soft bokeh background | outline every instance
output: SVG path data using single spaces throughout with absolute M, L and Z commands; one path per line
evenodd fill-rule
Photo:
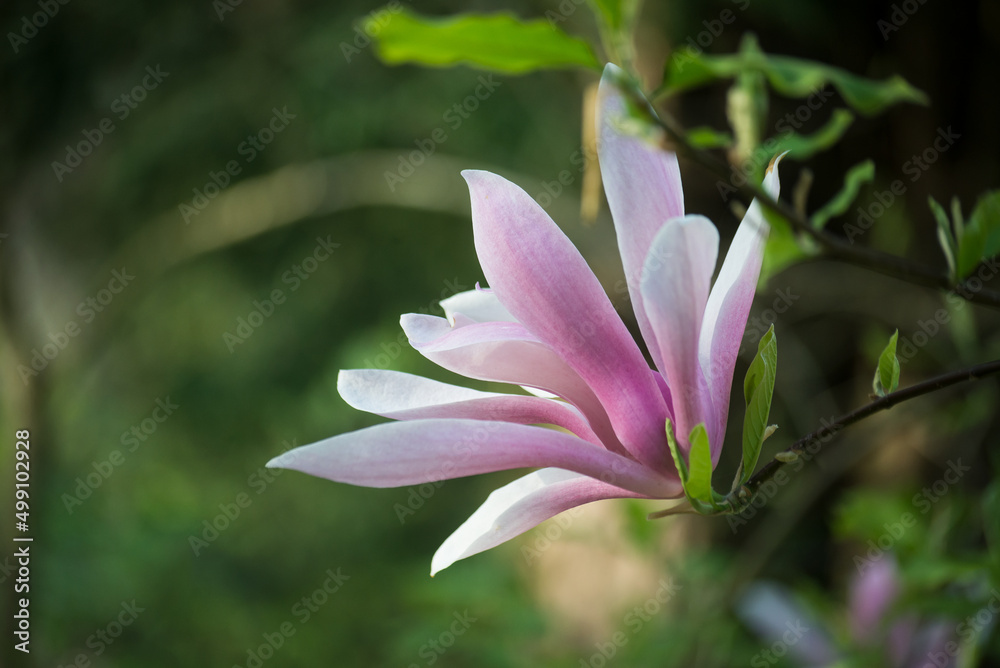
M 13 561 L 3 561 L 4 651 L 15 665 L 247 666 L 281 627 L 294 630 L 263 664 L 288 666 L 600 666 L 768 666 L 763 644 L 733 611 L 744 584 L 762 578 L 784 582 L 828 617 L 832 636 L 845 636 L 844 598 L 859 556 L 907 511 L 919 521 L 892 543 L 924 614 L 959 621 L 981 608 L 993 563 L 984 550 L 996 520 L 993 487 L 998 430 L 996 382 L 954 389 L 911 402 L 845 432 L 746 523 L 719 518 L 643 519 L 660 505 L 610 501 L 583 509 L 429 579 L 429 560 L 439 543 L 514 471 L 413 489 L 375 490 L 344 486 L 290 472 L 261 473 L 264 462 L 284 449 L 380 421 L 349 409 L 335 392 L 338 369 L 379 366 L 455 381 L 401 343 L 397 317 L 404 312 L 438 312 L 437 301 L 482 280 L 473 249 L 462 167 L 495 169 L 539 196 L 567 169 L 572 181 L 547 209 L 580 246 L 609 290 L 622 277 L 606 207 L 590 226 L 580 219 L 581 92 L 597 75 L 574 70 L 492 78 L 500 85 L 465 118 L 446 114 L 481 84 L 478 70 L 384 66 L 369 45 L 345 57 L 359 18 L 382 6 L 366 2 L 92 3 L 72 0 L 15 51 L 8 36 L 0 52 L 0 219 L 3 500 L 12 499 L 14 431 L 32 429 L 32 654 L 10 652 Z M 737 16 L 708 46 L 709 53 L 733 52 L 744 32 L 756 32 L 765 51 L 818 59 L 873 78 L 898 73 L 931 96 L 930 106 L 901 105 L 876 118 L 858 120 L 840 145 L 808 161 L 815 180 L 808 203 L 817 207 L 839 188 L 844 170 L 868 156 L 876 159 L 878 179 L 857 201 L 866 206 L 896 178 L 908 187 L 863 241 L 943 268 L 926 199 L 960 197 L 967 214 L 979 193 L 999 183 L 996 62 L 1000 54 L 1000 12 L 995 2 L 927 2 L 885 39 L 876 24 L 894 12 L 890 2 L 676 2 L 646 6 L 638 40 L 640 70 L 654 83 L 666 55 L 729 9 Z M 950 321 L 903 366 L 903 385 L 998 355 L 997 313 L 845 265 L 812 261 L 771 277 L 753 313 L 775 321 L 780 360 L 773 420 L 781 426 L 765 455 L 867 400 L 875 357 L 893 328 L 909 340 L 939 308 L 950 308 Z M 563 29 L 589 37 L 596 33 L 588 9 L 566 2 L 419 3 L 426 15 L 508 9 L 525 18 L 563 12 Z M 688 209 L 716 220 L 726 246 L 738 220 L 717 194 L 714 177 L 682 161 Z M 686 125 L 724 127 L 725 86 L 710 86 L 668 103 Z M 383 176 L 440 127 L 448 138 L 405 181 L 391 189 Z M 231 347 L 223 337 L 277 288 L 287 297 L 244 342 Z M 104 120 L 114 126 L 77 168 L 57 176 L 51 166 Z M 949 126 L 961 137 L 913 182 L 904 165 Z M 181 210 L 232 160 L 241 173 L 188 222 Z M 973 468 L 921 510 L 912 495 L 938 481 L 956 458 Z M 720 485 L 734 472 L 743 412 L 735 399 Z M 17 1 L 0 7 L 4 33 L 18 33 L 38 3 Z M 288 114 L 287 126 L 253 154 L 243 142 L 269 124 L 276 111 Z M 129 109 L 114 101 L 142 82 L 148 67 L 168 74 Z M 41 372 L 26 379 L 16 370 L 47 344 L 66 344 Z M 142 610 L 109 645 L 98 638 L 132 602 Z M 981 666 L 997 658 L 991 619 L 978 636 Z M 294 275 L 323 239 L 336 246 L 330 257 Z M 774 97 L 768 128 L 802 102 Z M 788 160 L 781 175 L 789 194 L 805 165 Z M 3 513 L 1 560 L 11 552 L 12 513 Z M 105 291 L 116 270 L 135 276 L 118 295 Z M 80 482 L 100 469 L 100 485 L 75 504 Z M 158 401 L 177 405 L 163 422 L 151 421 Z M 783 314 L 762 313 L 782 298 L 792 302 Z M 628 301 L 615 302 L 634 330 Z M 804 129 L 817 128 L 828 116 L 822 110 Z M 73 321 L 79 335 L 59 337 Z

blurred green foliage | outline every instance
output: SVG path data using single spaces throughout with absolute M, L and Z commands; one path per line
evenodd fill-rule
M 447 666 L 732 666 L 751 662 L 763 645 L 731 612 L 743 586 L 759 577 L 777 578 L 839 611 L 854 557 L 908 511 L 917 521 L 893 546 L 919 609 L 960 622 L 997 583 L 996 383 L 927 397 L 838 436 L 838 448 L 811 461 L 742 526 L 715 517 L 644 521 L 650 504 L 614 501 L 552 540 L 547 527 L 427 578 L 431 554 L 495 487 L 513 478 L 508 472 L 419 489 L 371 490 L 261 468 L 281 450 L 381 421 L 349 409 L 335 393 L 338 369 L 378 366 L 456 381 L 409 349 L 399 334 L 400 312 L 438 312 L 437 301 L 482 279 L 473 248 L 461 167 L 494 168 L 554 202 L 548 209 L 579 245 L 610 292 L 621 273 L 608 218 L 580 225 L 582 90 L 596 78 L 587 68 L 499 77 L 496 90 L 478 98 L 480 71 L 383 65 L 366 27 L 390 6 L 360 2 L 106 4 L 10 2 L 0 7 L 8 43 L 0 52 L 0 318 L 0 433 L 12 444 L 15 429 L 32 429 L 32 655 L 18 655 L 5 643 L 5 665 L 148 665 L 262 665 Z M 473 3 L 483 13 L 513 12 L 630 58 L 650 89 L 661 82 L 669 47 L 699 48 L 672 52 L 699 62 L 685 73 L 688 91 L 667 102 L 687 126 L 725 127 L 727 87 L 710 78 L 762 72 L 778 91 L 760 120 L 767 130 L 798 108 L 801 96 L 826 80 L 863 113 L 926 92 L 930 107 L 890 107 L 883 116 L 847 122 L 832 109 L 802 123 L 802 137 L 837 137 L 815 156 L 810 203 L 830 201 L 857 160 L 875 158 L 880 180 L 857 179 L 848 199 L 867 210 L 900 177 L 906 190 L 865 241 L 940 261 L 928 195 L 971 202 L 997 182 L 996 8 L 985 2 L 926 4 L 889 40 L 875 26 L 891 4 L 779 2 L 651 3 L 641 11 L 634 55 L 618 34 L 633 21 L 634 3 L 594 2 L 610 24 L 602 29 L 584 3 Z M 996 313 L 827 262 L 799 265 L 773 277 L 752 315 L 776 321 L 783 348 L 770 421 L 781 425 L 764 455 L 866 400 L 875 359 L 861 342 L 868 327 L 898 328 L 902 384 L 1000 353 Z M 683 162 L 687 208 L 711 216 L 729 238 L 737 222 L 713 178 Z M 984 198 L 966 225 L 959 267 L 974 270 L 980 248 L 995 251 L 996 207 Z M 912 177 L 906 166 L 930 147 L 938 128 L 953 126 L 963 139 Z M 739 408 L 734 408 L 721 468 L 729 475 L 740 461 Z M 734 57 L 743 34 L 753 31 L 771 56 L 750 65 Z M 956 457 L 974 468 L 939 496 L 933 487 Z M 141 611 L 109 644 L 100 638 L 132 600 Z M 0 550 L 5 613 L 13 604 L 9 549 Z M 450 16 L 470 6 L 439 1 L 418 7 L 423 16 Z M 0 495 L 12 500 L 13 459 L 2 457 Z M 977 638 L 985 666 L 1000 654 L 988 633 Z M 554 546 L 529 562 L 518 548 L 545 539 Z M 665 604 L 654 598 L 664 577 L 681 587 Z M 831 225 L 856 220 L 848 203 L 831 212 Z M 928 484 L 936 499 L 925 514 L 914 500 Z M 114 270 L 136 276 L 120 291 L 111 290 Z M 756 342 L 749 340 L 736 376 L 742 378 Z M 6 543 L 15 531 L 7 512 L 0 523 Z M 782 172 L 790 194 L 801 172 Z M 939 308 L 950 318 L 926 333 Z M 178 406 L 161 422 L 158 401 Z M 615 304 L 627 319 L 630 307 L 618 292 Z M 806 60 L 825 64 L 803 75 Z M 477 621 L 453 627 L 464 613 Z

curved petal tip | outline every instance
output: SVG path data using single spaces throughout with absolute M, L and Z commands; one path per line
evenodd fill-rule
M 783 152 L 774 156 L 771 160 L 765 172 L 765 176 L 769 175 L 776 170 L 780 162 L 790 151 L 787 150 Z
M 285 458 L 285 454 L 283 454 L 275 457 L 268 461 L 265 465 L 266 468 L 284 468 L 286 463 Z

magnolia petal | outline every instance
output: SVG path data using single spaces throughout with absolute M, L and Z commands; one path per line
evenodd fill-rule
M 747 320 L 759 277 L 769 228 L 759 202 L 755 199 L 751 204 L 733 239 L 707 303 L 698 346 L 699 361 L 714 400 L 714 431 L 720 436 L 711 440 L 714 463 L 718 460 L 725 431 L 734 371 Z M 780 189 L 776 160 L 764 180 L 764 189 L 775 199 Z
M 487 499 L 439 548 L 432 559 L 431 576 L 457 561 L 494 547 L 521 534 L 553 516 L 575 507 L 599 500 L 615 498 L 646 498 L 639 494 L 610 485 L 590 477 L 557 468 L 546 468 L 526 475 L 492 492 Z M 683 492 L 677 484 L 676 494 Z
M 516 320 L 499 301 L 492 290 L 477 287 L 476 289 L 457 293 L 441 301 L 440 305 L 443 309 L 450 323 L 455 324 L 455 314 L 460 314 L 475 322 L 490 322 L 503 321 L 516 322 Z
M 860 644 L 871 642 L 880 631 L 889 610 L 901 593 L 901 586 L 897 567 L 894 558 L 890 555 L 883 555 L 867 564 L 863 573 L 851 583 L 849 598 L 849 624 L 852 637 Z
M 445 319 L 429 315 L 408 314 L 401 316 L 401 325 L 411 344 L 418 352 L 445 369 L 473 379 L 535 387 L 552 393 L 572 403 L 585 415 L 591 427 L 608 449 L 620 453 L 626 452 L 616 436 L 603 406 L 588 385 L 561 358 L 518 323 L 508 322 L 475 323 L 452 328 Z
M 624 74 L 614 64 L 607 64 L 599 88 L 598 121 L 598 151 L 601 173 L 609 206 L 614 222 L 626 281 L 640 331 L 647 342 L 652 342 L 654 333 L 640 295 L 640 280 L 644 263 L 655 235 L 669 219 L 684 216 L 684 201 L 678 160 L 674 153 L 660 150 L 639 138 L 622 133 L 620 126 L 628 119 L 625 100 L 615 81 Z M 650 352 L 658 369 L 663 367 L 659 347 L 650 344 Z
M 360 370 L 342 370 L 338 377 L 338 391 L 348 404 L 357 409 L 398 420 L 438 418 L 457 418 L 502 421 L 523 424 L 550 424 L 562 427 L 582 438 L 596 444 L 601 444 L 583 416 L 574 408 L 563 402 L 533 397 L 479 391 L 436 381 L 411 374 L 387 370 L 364 369 Z
M 550 467 L 562 468 L 600 479 L 640 494 L 660 496 L 674 492 L 675 484 L 638 463 L 571 435 L 544 428 L 510 423 L 460 419 L 429 419 L 382 424 L 336 436 L 286 452 L 270 461 L 266 466 L 296 470 L 338 482 L 371 487 L 399 487 L 508 469 Z
M 510 314 L 567 362 L 599 397 L 621 442 L 641 461 L 663 472 L 670 468 L 663 428 L 667 406 L 648 372 L 648 365 L 597 279 L 576 248 L 539 205 L 520 188 L 501 177 L 486 171 L 463 171 L 470 188 L 475 242 L 481 265 L 491 287 Z
M 704 216 L 691 215 L 669 220 L 655 237 L 646 259 L 640 286 L 642 299 L 654 333 L 654 340 L 649 343 L 658 347 L 663 361 L 662 371 L 672 394 L 673 412 L 678 443 L 686 444 L 690 430 L 709 414 L 711 400 L 698 361 L 699 332 L 717 255 L 719 237 L 715 226 Z M 714 446 L 716 442 L 710 431 L 710 441 Z
M 803 630 L 795 643 L 784 643 L 790 655 L 794 656 L 798 664 L 805 666 L 833 666 L 839 657 L 836 646 L 822 625 L 809 610 L 800 606 L 784 588 L 767 582 L 758 581 L 747 586 L 736 605 L 736 612 L 749 627 L 768 645 L 782 641 L 782 636 L 787 634 L 790 629 Z

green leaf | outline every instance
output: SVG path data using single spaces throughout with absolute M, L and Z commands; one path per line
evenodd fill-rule
M 957 247 L 957 243 L 952 232 L 952 226 L 945 209 L 930 196 L 928 202 L 936 221 L 937 225 L 936 231 L 939 243 L 948 265 L 949 269 L 949 274 L 954 280 L 957 276 L 957 267 L 956 263 Z
M 749 70 L 738 74 L 727 95 L 726 113 L 735 138 L 735 146 L 731 152 L 731 158 L 741 163 L 750 160 L 754 152 L 760 146 L 765 129 L 769 101 L 766 78 L 760 72 Z M 740 43 L 740 53 L 742 57 L 749 59 L 759 58 L 762 54 L 756 39 L 752 34 L 746 34 Z
M 821 128 L 811 135 L 803 135 L 793 132 L 789 132 L 778 139 L 774 152 L 779 153 L 787 151 L 792 159 L 807 159 L 816 153 L 832 146 L 840 139 L 853 122 L 855 117 L 850 111 L 843 109 L 836 109 L 828 122 Z
M 738 486 L 742 486 L 752 475 L 756 466 L 766 434 L 776 375 L 777 357 L 777 344 L 773 324 L 759 342 L 757 353 L 748 370 L 744 382 L 744 395 L 746 403 L 746 410 L 743 428 L 743 452 L 741 467 L 741 479 Z
M 415 63 L 431 66 L 446 66 L 464 64 L 505 73 L 522 73 L 540 69 L 581 66 L 598 70 L 600 66 L 588 43 L 569 35 L 544 20 L 522 21 L 510 14 L 477 15 L 469 14 L 445 18 L 427 18 L 403 11 L 394 15 L 383 26 L 370 25 L 371 33 L 377 36 L 379 58 L 390 64 Z
M 733 144 L 733 137 L 728 133 L 716 131 L 712 128 L 705 126 L 690 129 L 687 133 L 687 139 L 695 146 L 699 148 L 719 148 L 728 147 Z
M 958 197 L 953 197 L 951 203 L 952 207 L 952 219 L 955 238 L 960 238 L 964 230 L 965 225 L 960 202 Z
M 691 432 L 689 457 L 691 465 L 690 469 L 678 447 L 671 420 L 667 418 L 665 426 L 668 445 L 691 510 L 701 514 L 714 514 L 722 510 L 711 487 L 712 465 L 708 436 L 703 423 L 696 426 Z M 679 507 L 650 515 L 657 517 L 688 511 L 688 507 Z
M 874 163 L 870 160 L 866 160 L 850 168 L 845 176 L 844 184 L 840 191 L 835 195 L 822 207 L 814 213 L 811 220 L 815 228 L 821 229 L 830 219 L 843 214 L 856 198 L 862 185 L 872 181 L 874 177 Z
M 600 19 L 610 28 L 616 30 L 622 26 L 624 15 L 622 4 L 622 0 L 590 0 L 590 4 Z
M 898 387 L 900 372 L 900 365 L 896 355 L 896 349 L 898 337 L 898 329 L 897 329 L 880 355 L 873 383 L 874 392 L 879 396 L 884 396 L 895 391 Z
M 689 478 L 685 490 L 692 499 L 714 506 L 715 502 L 711 481 L 713 469 L 709 440 L 704 423 L 700 423 L 692 429 L 689 439 L 690 446 L 689 457 Z
M 970 275 L 978 266 L 982 260 L 990 258 L 1000 253 L 1000 190 L 993 190 L 980 197 L 958 240 L 957 277 L 961 279 Z
M 683 486 L 686 488 L 688 479 L 689 478 L 687 465 L 676 441 L 672 421 L 668 418 L 665 425 L 666 435 L 669 448 Z
M 764 257 L 758 285 L 766 285 L 770 278 L 787 267 L 805 258 L 816 254 L 817 250 L 815 244 L 809 239 L 795 232 L 784 218 L 778 214 L 766 208 L 762 208 L 763 214 L 770 225 L 770 232 L 766 243 Z
M 848 104 L 862 114 L 869 115 L 881 112 L 886 107 L 899 102 L 928 103 L 925 94 L 913 87 L 900 77 L 896 76 L 883 80 L 868 79 L 837 68 L 820 63 L 797 58 L 742 51 L 738 54 L 722 55 L 698 54 L 691 49 L 680 49 L 673 52 L 667 66 L 664 83 L 658 92 L 672 94 L 709 83 L 715 80 L 732 78 L 747 71 L 762 72 L 776 91 L 787 96 L 801 98 L 820 92 L 827 84 L 832 85 Z

